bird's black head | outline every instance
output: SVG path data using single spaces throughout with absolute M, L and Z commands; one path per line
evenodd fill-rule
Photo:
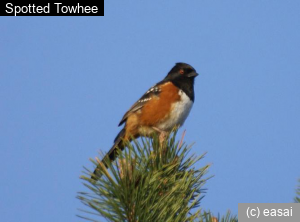
M 199 75 L 198 74 L 194 68 L 190 65 L 185 63 L 175 63 L 177 64 L 173 67 L 165 78 L 165 80 L 170 81 L 183 81 L 194 82 L 194 78 Z
M 176 86 L 185 92 L 188 97 L 193 101 L 194 101 L 194 80 L 197 75 L 198 77 L 198 74 L 194 68 L 190 65 L 185 63 L 176 63 L 176 64 L 170 71 L 163 81 L 163 82 L 168 81 L 170 81 Z

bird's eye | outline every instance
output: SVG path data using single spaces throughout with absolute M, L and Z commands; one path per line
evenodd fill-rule
M 182 69 L 180 69 L 179 72 L 181 75 L 184 74 L 184 70 Z

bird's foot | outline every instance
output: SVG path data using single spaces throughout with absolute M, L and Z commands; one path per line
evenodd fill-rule
M 162 146 L 164 141 L 165 141 L 166 137 L 167 139 L 168 133 L 167 132 L 159 129 L 160 128 L 154 127 L 152 128 L 159 133 L 159 138 L 160 146 Z

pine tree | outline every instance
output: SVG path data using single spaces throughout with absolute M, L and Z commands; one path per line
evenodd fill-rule
M 294 198 L 295 203 L 300 203 L 300 178 L 299 180 L 298 187 L 296 191 L 297 196 Z
M 211 213 L 203 211 L 200 207 L 200 202 L 203 197 L 205 192 L 204 185 L 210 177 L 205 176 L 210 166 L 206 165 L 200 168 L 195 168 L 195 163 L 202 159 L 206 155 L 197 156 L 188 154 L 192 146 L 187 146 L 183 141 L 184 133 L 180 141 L 176 141 L 176 130 L 165 139 L 163 143 L 160 143 L 158 136 L 154 135 L 153 139 L 142 138 L 141 140 L 135 140 L 131 143 L 127 143 L 127 148 L 123 152 L 119 152 L 119 160 L 112 163 L 107 162 L 108 169 L 98 160 L 92 162 L 96 165 L 100 164 L 100 169 L 102 176 L 96 181 L 90 179 L 91 171 L 86 169 L 86 176 L 82 176 L 85 185 L 90 191 L 90 193 L 80 192 L 78 198 L 94 212 L 87 212 L 106 218 L 107 221 L 118 222 L 122 221 L 131 222 L 190 222 L 194 221 L 207 222 L 218 222 L 237 221 L 237 217 L 232 217 L 229 212 L 224 217 L 220 218 L 213 217 Z M 80 216 L 91 221 L 98 221 L 96 220 Z

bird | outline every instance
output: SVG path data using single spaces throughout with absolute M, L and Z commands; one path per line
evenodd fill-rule
M 176 127 L 182 126 L 189 114 L 195 100 L 194 87 L 195 78 L 199 75 L 193 67 L 187 63 L 179 62 L 170 70 L 164 79 L 153 86 L 138 100 L 130 108 L 124 115 L 119 124 L 119 126 L 124 125 L 116 137 L 113 146 L 103 158 L 102 162 L 108 169 L 107 161 L 112 162 L 117 158 L 118 150 L 124 150 L 126 142 L 141 136 L 150 137 L 155 133 L 159 133 L 162 137 Z M 98 164 L 91 178 L 95 180 L 101 175 Z

